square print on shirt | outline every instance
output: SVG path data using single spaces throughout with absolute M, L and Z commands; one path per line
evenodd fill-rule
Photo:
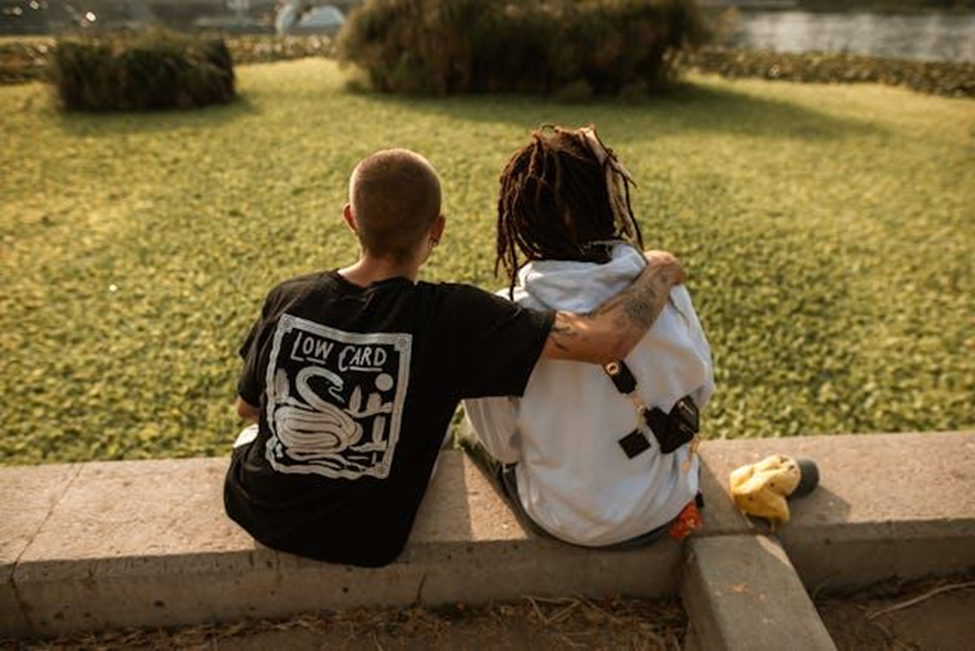
M 364 476 L 384 478 L 389 474 L 399 434 L 408 383 L 412 335 L 396 333 L 349 333 L 285 313 L 281 318 L 275 333 L 266 376 L 267 405 L 266 416 L 271 435 L 266 444 L 265 455 L 272 468 L 281 473 L 317 474 L 330 478 L 357 479 Z

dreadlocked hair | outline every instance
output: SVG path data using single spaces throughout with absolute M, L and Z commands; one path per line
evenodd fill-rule
M 619 223 L 612 208 L 607 181 L 607 167 L 614 159 L 611 150 L 602 164 L 580 133 L 556 127 L 550 130 L 544 127 L 533 132 L 530 143 L 517 151 L 508 162 L 501 175 L 498 209 L 495 275 L 502 267 L 509 279 L 509 295 L 513 297 L 519 267 L 519 256 L 524 256 L 526 261 L 550 259 L 604 263 L 609 261 L 612 243 L 628 238 L 643 249 L 643 239 L 630 206 L 629 179 L 620 176 L 625 193 L 626 223 Z

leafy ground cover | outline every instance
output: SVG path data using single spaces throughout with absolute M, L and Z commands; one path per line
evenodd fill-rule
M 443 172 L 449 234 L 426 270 L 426 279 L 470 281 L 492 289 L 495 179 L 506 159 L 538 123 L 596 124 L 640 182 L 633 200 L 649 244 L 675 251 L 693 272 L 689 284 L 714 350 L 719 388 L 704 420 L 708 436 L 731 437 L 966 428 L 975 427 L 975 102 L 935 97 L 875 85 L 825 86 L 695 77 L 674 94 L 645 103 L 600 102 L 568 105 L 521 97 L 426 100 L 346 94 L 335 64 L 323 59 L 241 67 L 238 103 L 191 112 L 86 116 L 59 114 L 49 88 L 36 84 L 0 88 L 0 406 L 2 463 L 224 454 L 238 424 L 230 409 L 239 365 L 234 353 L 270 285 L 293 274 L 346 264 L 355 257 L 355 243 L 339 218 L 348 174 L 358 158 L 393 143 L 423 151 Z

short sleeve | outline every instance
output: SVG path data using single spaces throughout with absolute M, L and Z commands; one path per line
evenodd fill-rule
M 543 350 L 554 321 L 554 313 L 530 310 L 472 286 L 462 285 L 445 285 L 447 292 L 438 315 L 449 366 L 449 381 L 461 399 L 497 396 L 522 396 L 535 365 Z
M 266 351 L 275 324 L 273 304 L 276 303 L 273 289 L 265 301 L 260 318 L 255 321 L 239 350 L 239 354 L 243 361 L 243 367 L 238 381 L 237 392 L 240 397 L 249 404 L 256 407 L 260 405 L 260 401 L 265 389 L 265 374 L 268 362 Z

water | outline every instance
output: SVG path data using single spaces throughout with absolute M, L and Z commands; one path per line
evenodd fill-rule
M 738 32 L 730 40 L 735 47 L 764 48 L 787 52 L 831 51 L 928 60 L 975 61 L 975 14 L 957 14 L 939 13 L 907 15 L 893 15 L 862 12 L 836 13 L 812 13 L 797 11 L 741 11 Z

